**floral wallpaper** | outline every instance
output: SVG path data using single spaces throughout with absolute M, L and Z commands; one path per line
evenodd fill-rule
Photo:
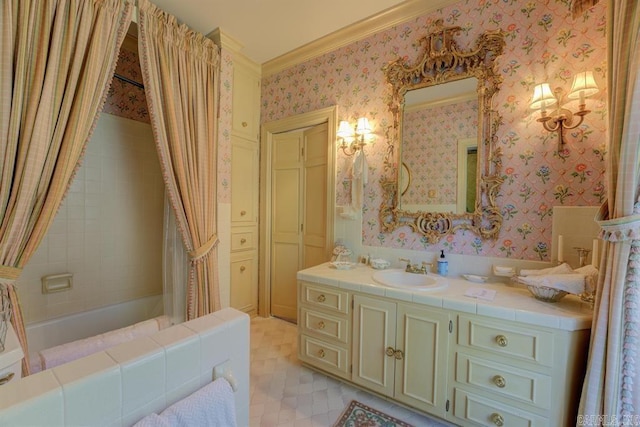
M 150 119 L 144 89 L 119 79 L 114 76 L 102 111 L 114 115 L 146 123 L 150 123 Z M 138 53 L 133 51 L 122 48 L 120 51 L 115 73 L 138 83 L 143 84 L 143 80 Z
M 402 196 L 402 204 L 413 204 L 456 204 L 457 194 L 457 147 L 459 139 L 477 138 L 478 114 L 478 100 L 472 100 L 453 104 L 421 109 L 404 113 L 403 121 L 403 131 L 402 160 L 407 166 L 411 174 L 411 182 L 406 192 Z
M 393 27 L 263 79 L 262 106 L 262 121 L 267 122 L 337 104 L 342 119 L 352 120 L 361 116 L 368 116 L 378 136 L 373 144 L 365 148 L 370 169 L 369 182 L 365 189 L 362 238 L 365 245 L 412 249 L 444 250 L 451 253 L 470 254 L 548 261 L 550 256 L 552 207 L 556 205 L 571 206 L 599 205 L 605 198 L 604 174 L 606 146 L 606 2 L 600 2 L 575 20 L 569 12 L 569 0 L 524 1 L 520 0 L 465 0 Z M 456 25 L 462 28 L 458 41 L 460 48 L 469 48 L 478 35 L 487 30 L 502 29 L 506 35 L 505 52 L 496 62 L 504 81 L 494 101 L 502 116 L 502 123 L 497 132 L 498 147 L 502 148 L 504 180 L 497 202 L 504 216 L 503 227 L 497 239 L 484 241 L 470 232 L 461 232 L 432 246 L 406 226 L 391 233 L 381 233 L 378 214 L 381 197 L 380 178 L 391 173 L 383 169 L 383 158 L 387 148 L 385 129 L 390 125 L 391 117 L 385 102 L 390 93 L 381 68 L 400 55 L 412 64 L 423 51 L 419 39 L 428 33 L 437 19 L 443 19 L 446 25 Z M 547 80 L 552 88 L 559 87 L 569 91 L 574 72 L 592 69 L 601 92 L 586 100 L 587 109 L 593 110 L 578 128 L 567 132 L 567 144 L 558 150 L 557 137 L 543 129 L 536 120 L 541 113 L 528 109 L 534 85 Z M 337 162 L 337 204 L 344 205 L 350 202 L 349 160 L 339 152 Z M 577 100 L 564 106 L 576 111 Z

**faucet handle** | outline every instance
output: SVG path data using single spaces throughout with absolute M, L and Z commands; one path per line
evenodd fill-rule
M 399 258 L 399 261 L 401 261 L 405 262 L 410 265 L 412 264 L 411 260 L 406 258 Z
M 433 266 L 433 263 L 429 263 L 425 261 L 423 261 L 422 264 L 422 272 L 426 274 L 426 273 L 430 271 L 430 270 Z

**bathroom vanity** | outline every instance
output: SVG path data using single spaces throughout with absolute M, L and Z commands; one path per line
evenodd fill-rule
M 472 283 L 461 278 L 432 276 L 440 283 L 431 289 L 418 290 L 380 285 L 372 279 L 375 270 L 363 265 L 347 270 L 336 270 L 327 263 L 298 272 L 298 305 L 299 358 L 306 365 L 415 409 L 461 425 L 532 426 L 557 426 L 574 425 L 587 355 L 592 313 L 590 306 L 571 294 L 558 303 L 547 303 L 534 299 L 526 289 L 502 283 Z M 486 295 L 496 291 L 492 301 L 466 296 L 469 290 Z

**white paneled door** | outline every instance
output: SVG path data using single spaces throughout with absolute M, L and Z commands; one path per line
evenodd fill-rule
M 308 129 L 289 132 L 274 135 L 272 149 L 272 175 L 271 202 L 272 209 L 271 264 L 271 315 L 293 321 L 297 321 L 297 271 L 326 261 L 327 223 L 327 157 L 328 125 L 324 123 Z

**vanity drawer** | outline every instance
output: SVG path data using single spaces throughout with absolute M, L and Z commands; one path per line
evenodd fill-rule
M 318 334 L 326 338 L 334 339 L 345 344 L 348 342 L 348 320 L 343 317 L 341 318 L 318 312 L 301 306 L 300 313 L 301 315 L 299 321 L 301 324 L 302 329 L 308 332 Z
M 348 314 L 349 308 L 348 293 L 337 289 L 330 289 L 318 287 L 308 283 L 303 282 L 301 285 L 301 302 L 317 307 L 322 307 L 326 309 L 345 314 Z
M 459 315 L 459 322 L 458 345 L 484 350 L 489 352 L 539 364 L 545 366 L 552 366 L 554 357 L 553 333 L 531 327 L 525 328 L 512 325 L 507 322 L 494 322 L 490 320 L 476 318 L 472 319 L 463 315 Z
M 344 377 L 348 376 L 349 353 L 347 348 L 330 344 L 303 334 L 300 334 L 300 346 L 299 355 L 300 359 L 318 368 L 323 369 Z
M 237 251 L 244 250 L 255 249 L 257 240 L 255 230 L 248 231 L 231 231 L 231 251 Z
M 465 420 L 477 425 L 487 426 L 530 427 L 548 427 L 550 424 L 547 418 L 525 411 L 519 408 L 501 404 L 460 388 L 454 388 L 454 404 L 453 415 L 458 418 Z
M 472 385 L 488 391 L 532 405 L 542 409 L 547 409 L 551 407 L 551 376 L 541 374 L 476 357 L 462 353 L 457 353 L 455 372 L 455 378 L 457 382 Z

